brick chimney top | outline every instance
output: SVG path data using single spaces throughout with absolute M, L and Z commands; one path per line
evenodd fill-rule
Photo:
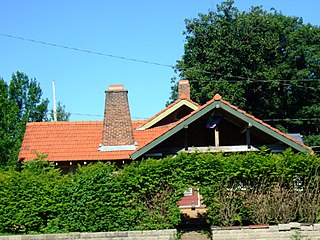
M 105 107 L 103 127 L 102 142 L 101 146 L 99 148 L 100 151 L 109 151 L 130 150 L 134 150 L 136 147 L 133 137 L 133 132 L 129 106 L 128 99 L 128 90 L 124 89 L 123 85 L 110 85 L 108 90 L 105 91 L 106 95 Z
M 178 98 L 181 99 L 190 99 L 190 85 L 188 80 L 180 80 L 178 86 Z
M 127 91 L 123 88 L 125 87 L 121 84 L 117 84 L 119 85 L 110 85 L 108 90 L 106 91 Z

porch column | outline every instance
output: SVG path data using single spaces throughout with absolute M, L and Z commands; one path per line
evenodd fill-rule
M 215 147 L 219 147 L 219 129 L 217 125 L 214 129 L 214 133 L 215 143 Z
M 184 146 L 185 151 L 188 151 L 188 126 L 186 126 L 184 127 L 185 131 L 184 129 L 185 133 Z
M 248 126 L 246 129 L 246 144 L 249 150 L 250 148 L 251 150 L 251 141 L 250 134 L 251 136 L 250 132 L 250 128 Z

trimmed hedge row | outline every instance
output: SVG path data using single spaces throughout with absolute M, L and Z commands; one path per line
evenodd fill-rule
M 288 151 L 282 154 L 270 154 L 265 149 L 257 153 L 213 154 L 181 154 L 175 157 L 170 157 L 159 160 L 150 159 L 139 162 L 135 162 L 120 169 L 108 163 L 97 163 L 79 167 L 75 174 L 64 175 L 50 163 L 43 161 L 33 161 L 24 164 L 21 171 L 12 170 L 0 172 L 0 233 L 44 233 L 143 230 L 173 228 L 180 223 L 180 213 L 177 203 L 183 195 L 184 189 L 191 186 L 199 187 L 204 201 L 208 208 L 207 217 L 208 222 L 213 225 L 237 225 L 282 223 L 291 221 L 308 222 L 317 222 L 320 205 L 319 183 L 320 177 L 319 171 L 320 159 L 316 156 L 298 154 Z

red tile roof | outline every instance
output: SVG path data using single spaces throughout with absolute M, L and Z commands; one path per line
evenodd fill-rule
M 98 151 L 102 138 L 103 121 L 91 122 L 44 122 L 28 123 L 19 156 L 19 161 L 27 161 L 35 159 L 35 152 L 43 154 L 48 154 L 47 161 L 78 161 L 101 160 L 130 160 L 130 154 L 135 151 L 118 151 L 100 152 Z M 163 126 L 141 131 L 135 129 L 145 122 L 140 120 L 138 121 L 133 121 L 134 138 L 137 143 L 137 149 L 143 146 L 153 139 L 167 130 L 169 126 Z
M 27 123 L 27 126 L 19 157 L 19 161 L 27 161 L 35 159 L 35 152 L 40 153 L 48 154 L 47 161 L 79 161 L 102 160 L 129 160 L 131 154 L 141 149 L 198 112 L 205 108 L 215 101 L 220 101 L 235 110 L 246 116 L 299 145 L 312 152 L 312 149 L 302 143 L 274 128 L 253 116 L 238 108 L 223 99 L 217 93 L 214 98 L 188 115 L 176 122 L 167 125 L 155 127 L 143 130 L 138 130 L 140 126 L 151 120 L 144 120 L 132 121 L 134 139 L 137 143 L 137 147 L 135 150 L 121 151 L 99 151 L 99 145 L 102 139 L 103 121 L 73 122 L 47 122 Z
M 229 102 L 222 99 L 221 95 L 217 94 L 213 97 L 213 98 L 203 105 L 196 110 L 195 110 L 188 115 L 182 118 L 176 122 L 171 124 L 167 126 L 167 131 L 163 132 L 164 133 L 159 135 L 154 138 L 154 140 L 159 138 L 166 132 L 167 132 L 197 113 L 211 104 L 216 101 L 220 101 L 233 109 L 259 123 L 273 131 L 290 140 L 295 143 L 310 151 L 310 154 L 314 154 L 314 152 L 312 149 L 301 142 L 297 141 L 295 138 L 291 137 L 266 123 L 250 114 L 240 109 L 233 105 Z M 136 151 L 142 148 L 140 147 L 141 148 L 134 150 Z M 148 142 L 151 143 L 153 140 Z M 147 142 L 146 145 L 148 144 Z

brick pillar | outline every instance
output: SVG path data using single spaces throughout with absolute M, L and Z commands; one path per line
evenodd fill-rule
M 105 91 L 106 95 L 105 107 L 103 127 L 102 144 L 99 151 L 107 151 L 128 150 L 132 150 L 136 148 L 134 143 L 132 125 L 128 100 L 128 91 L 123 88 L 123 85 L 110 85 L 108 90 Z
M 190 85 L 188 80 L 181 80 L 179 81 L 178 90 L 178 95 L 179 99 L 190 99 Z

